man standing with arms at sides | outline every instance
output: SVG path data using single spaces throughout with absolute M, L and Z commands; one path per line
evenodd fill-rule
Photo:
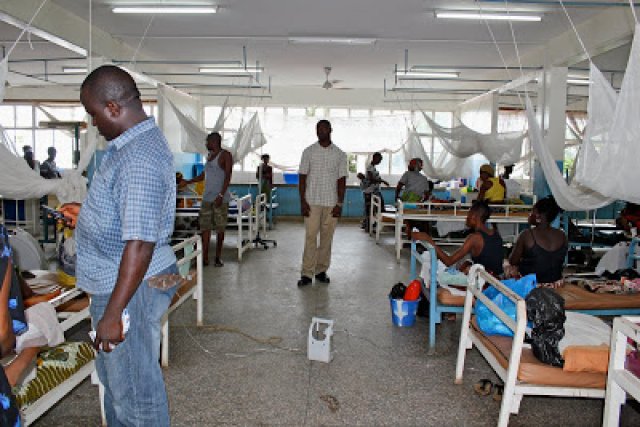
M 199 218 L 200 229 L 202 235 L 204 266 L 209 264 L 208 258 L 211 230 L 215 229 L 217 233 L 216 244 L 215 267 L 223 267 L 221 256 L 227 223 L 230 194 L 228 190 L 231 178 L 233 161 L 230 152 L 222 148 L 222 138 L 218 132 L 213 132 L 207 136 L 206 145 L 209 152 L 203 172 L 195 178 L 183 181 L 184 185 L 205 180 L 205 186 Z
M 154 278 L 170 274 L 177 274 L 176 259 L 170 244 L 174 221 L 176 193 L 173 156 L 163 135 L 153 119 L 145 114 L 135 82 L 127 72 L 115 66 L 101 66 L 90 73 L 81 85 L 80 99 L 94 125 L 109 143 L 104 157 L 95 175 L 84 204 L 67 204 L 61 210 L 76 228 L 77 254 L 77 286 L 91 295 L 90 311 L 95 332 L 94 346 L 97 350 L 96 367 L 100 380 L 105 388 L 105 414 L 108 426 L 170 426 L 166 391 L 159 363 L 161 320 L 175 292 L 175 287 L 163 289 L 153 286 Z
M 332 127 L 328 120 L 320 120 L 316 127 L 318 142 L 306 148 L 302 155 L 299 172 L 299 189 L 301 209 L 305 224 L 305 243 L 302 266 L 301 278 L 298 282 L 299 287 L 307 286 L 312 283 L 312 278 L 315 274 L 316 281 L 327 284 L 331 282 L 326 272 L 330 265 L 332 240 L 337 222 L 342 213 L 343 203 L 345 194 L 347 170 L 347 155 L 332 143 L 331 138 Z
M 267 200 L 266 198 L 268 204 L 271 199 L 271 192 L 273 185 L 273 168 L 269 164 L 270 158 L 269 154 L 263 154 L 261 157 L 262 163 L 258 167 L 256 173 L 256 177 L 258 181 L 259 185 L 259 194 L 266 194 Z

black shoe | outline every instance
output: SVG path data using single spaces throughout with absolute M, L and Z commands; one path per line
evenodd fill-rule
M 297 286 L 299 287 L 303 287 L 311 284 L 312 283 L 312 279 L 306 276 L 302 276 L 300 280 L 297 282 Z
M 321 272 L 323 273 L 316 274 L 315 277 L 316 281 L 323 283 L 328 284 L 330 283 L 330 279 L 326 272 Z

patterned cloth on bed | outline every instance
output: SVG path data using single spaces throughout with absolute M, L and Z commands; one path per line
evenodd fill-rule
M 75 373 L 83 366 L 95 358 L 95 352 L 90 343 L 86 342 L 66 342 L 56 347 L 44 349 L 38 356 L 37 363 L 37 374 L 35 378 L 27 383 L 13 389 L 18 405 L 22 408 L 26 407 L 34 402 L 70 377 Z

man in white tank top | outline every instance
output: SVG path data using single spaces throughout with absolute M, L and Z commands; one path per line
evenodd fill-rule
M 202 237 L 204 265 L 208 265 L 209 261 L 208 254 L 212 228 L 216 230 L 216 248 L 215 267 L 222 267 L 221 255 L 227 222 L 230 197 L 228 189 L 231 179 L 233 160 L 230 152 L 221 147 L 222 136 L 217 132 L 213 132 L 207 136 L 206 145 L 209 152 L 203 173 L 191 180 L 186 180 L 186 184 L 197 182 L 205 180 L 205 186 L 199 218 L 199 223 Z

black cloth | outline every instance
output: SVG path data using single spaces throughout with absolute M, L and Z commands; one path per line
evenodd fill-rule
M 552 283 L 561 279 L 564 263 L 568 248 L 568 245 L 564 244 L 558 249 L 553 251 L 549 251 L 543 248 L 537 243 L 534 233 L 530 231 L 535 244 L 530 248 L 525 248 L 522 260 L 519 265 L 519 272 L 523 275 L 536 274 L 536 278 L 539 283 Z
M 564 361 L 559 351 L 558 345 L 560 341 L 564 336 L 564 324 L 566 319 L 564 305 L 564 299 L 552 289 L 548 288 L 536 288 L 531 291 L 525 299 L 527 312 L 527 319 L 533 326 L 531 331 L 530 340 L 532 351 L 535 357 L 544 363 L 559 367 L 563 367 Z
M 41 164 L 40 169 L 40 174 L 42 178 L 49 179 L 56 179 L 61 177 L 56 165 L 55 161 L 49 160 L 47 159 Z
M 481 253 L 476 257 L 472 256 L 472 261 L 476 264 L 480 264 L 484 266 L 487 271 L 494 275 L 501 275 L 503 272 L 503 240 L 497 230 L 494 230 L 494 234 L 490 235 L 482 231 L 479 231 L 483 239 L 484 243 Z

